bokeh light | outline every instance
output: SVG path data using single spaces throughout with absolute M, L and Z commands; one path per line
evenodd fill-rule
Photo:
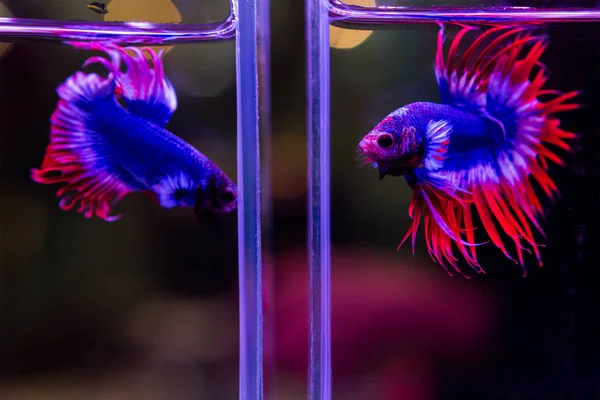
M 104 15 L 104 20 L 113 22 L 120 21 L 128 21 L 159 23 L 181 23 L 181 15 L 175 5 L 169 0 L 113 0 L 107 4 L 108 13 Z M 163 49 L 165 53 L 171 50 L 173 46 L 150 46 L 156 51 Z
M 194 97 L 211 97 L 218 96 L 233 85 L 235 74 L 235 41 L 219 41 L 188 45 L 178 45 L 165 61 L 165 70 L 170 80 L 175 86 L 179 94 L 183 92 Z
M 230 311 L 229 305 L 220 298 L 210 300 L 198 301 L 157 298 L 142 302 L 132 309 L 126 323 L 126 330 L 128 338 L 133 346 L 142 349 L 154 358 L 172 361 L 201 360 L 205 362 L 218 360 L 229 357 L 237 351 L 235 330 L 230 328 L 235 326 L 236 318 Z
M 178 91 L 196 97 L 213 97 L 222 93 L 232 85 L 235 74 L 234 67 L 234 41 L 220 42 L 205 43 L 201 45 L 181 45 L 177 47 L 177 51 L 170 54 L 169 59 L 164 61 L 167 74 Z M 170 0 L 112 0 L 107 6 L 109 13 L 103 16 L 105 21 L 118 21 L 162 23 L 182 23 L 182 16 L 176 5 Z M 166 53 L 172 50 L 174 46 L 148 46 L 157 51 L 163 49 Z
M 274 165 L 286 165 L 285 169 L 276 168 L 272 172 L 272 193 L 275 199 L 292 199 L 297 198 L 305 194 L 306 190 L 306 155 L 304 150 L 306 147 L 306 142 L 304 136 L 299 134 L 279 133 L 272 138 L 272 145 L 273 161 Z
M 372 33 L 372 31 L 364 30 L 359 30 L 345 29 L 333 26 L 330 26 L 330 47 L 338 49 L 349 49 L 354 48 L 365 42 Z M 376 5 L 375 0 L 346 0 L 345 3 L 352 5 L 367 7 L 372 7 Z

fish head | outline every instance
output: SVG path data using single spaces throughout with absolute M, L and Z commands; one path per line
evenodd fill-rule
M 357 150 L 365 164 L 370 164 L 379 170 L 380 179 L 387 175 L 401 176 L 419 166 L 423 157 L 423 145 L 418 126 L 409 115 L 409 111 L 404 107 L 390 114 L 372 129 L 359 143 Z
M 197 189 L 195 207 L 195 214 L 199 220 L 205 217 L 212 218 L 219 217 L 233 210 L 237 207 L 237 186 L 220 170 L 212 174 L 205 185 L 201 186 Z

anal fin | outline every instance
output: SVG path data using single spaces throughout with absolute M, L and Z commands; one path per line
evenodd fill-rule
M 460 216 L 469 210 L 472 201 L 471 194 L 455 185 L 444 176 L 418 168 L 414 173 L 406 175 L 406 180 L 414 190 L 409 209 L 409 216 L 414 219 L 408 231 L 398 248 L 411 236 L 413 254 L 417 232 L 422 219 L 424 227 L 428 251 L 431 257 L 445 267 L 446 263 L 450 264 L 455 271 L 464 275 L 458 267 L 456 257 L 454 257 L 452 248 L 454 244 L 470 266 L 477 272 L 482 272 L 472 250 L 466 250 L 470 247 L 480 245 L 473 242 L 472 227 L 462 227 Z

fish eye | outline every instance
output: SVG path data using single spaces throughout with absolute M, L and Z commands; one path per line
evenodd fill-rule
M 218 199 L 220 203 L 227 204 L 231 203 L 234 199 L 235 198 L 233 193 L 231 191 L 227 190 L 219 194 Z
M 381 148 L 385 149 L 391 147 L 394 142 L 392 135 L 387 133 L 382 133 L 384 134 L 379 135 L 377 139 L 377 143 Z

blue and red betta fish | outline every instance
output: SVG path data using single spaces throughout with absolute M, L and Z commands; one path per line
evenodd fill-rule
M 568 102 L 580 92 L 563 93 L 543 88 L 548 78 L 548 70 L 539 60 L 547 45 L 545 38 L 533 35 L 531 27 L 495 26 L 485 30 L 458 56 L 461 43 L 476 28 L 464 25 L 451 43 L 447 58 L 443 50 L 444 28 L 442 24 L 438 37 L 435 72 L 442 100 L 442 104 L 422 102 L 412 103 L 391 113 L 360 141 L 359 153 L 378 169 L 380 176 L 403 176 L 414 191 L 409 208 L 412 224 L 399 247 L 411 236 L 413 252 L 419 223 L 423 221 L 426 242 L 430 256 L 451 274 L 453 270 L 462 273 L 453 251 L 454 245 L 470 267 L 477 272 L 484 272 L 477 261 L 473 217 L 476 211 L 489 238 L 507 257 L 515 261 L 505 247 L 502 236 L 506 234 L 515 243 L 517 259 L 525 274 L 523 251 L 533 252 L 541 265 L 541 258 L 532 227 L 544 235 L 538 220 L 543 217 L 543 210 L 533 185 L 534 180 L 551 200 L 559 191 L 548 174 L 548 162 L 564 165 L 550 145 L 565 151 L 572 150 L 567 140 L 576 138 L 575 134 L 562 130 L 555 113 L 577 109 L 579 105 Z
M 237 190 L 233 182 L 210 160 L 185 141 L 164 128 L 177 106 L 176 94 L 169 80 L 165 77 L 161 58 L 162 52 L 156 53 L 150 48 L 123 48 L 110 44 L 88 43 L 71 43 L 74 47 L 105 52 L 110 59 L 99 56 L 90 57 L 82 67 L 98 63 L 108 70 L 108 76 L 104 78 L 94 73 L 76 72 L 57 88 L 59 102 L 52 116 L 50 141 L 41 168 L 32 170 L 32 180 L 42 184 L 65 183 L 57 192 L 62 210 L 69 210 L 79 204 L 77 211 L 89 218 L 96 216 L 107 221 L 119 219 L 121 215 L 111 215 L 112 206 L 127 194 L 137 191 L 146 193 L 162 206 L 168 208 L 178 206 L 195 207 L 196 216 L 207 215 L 218 216 L 236 208 Z

